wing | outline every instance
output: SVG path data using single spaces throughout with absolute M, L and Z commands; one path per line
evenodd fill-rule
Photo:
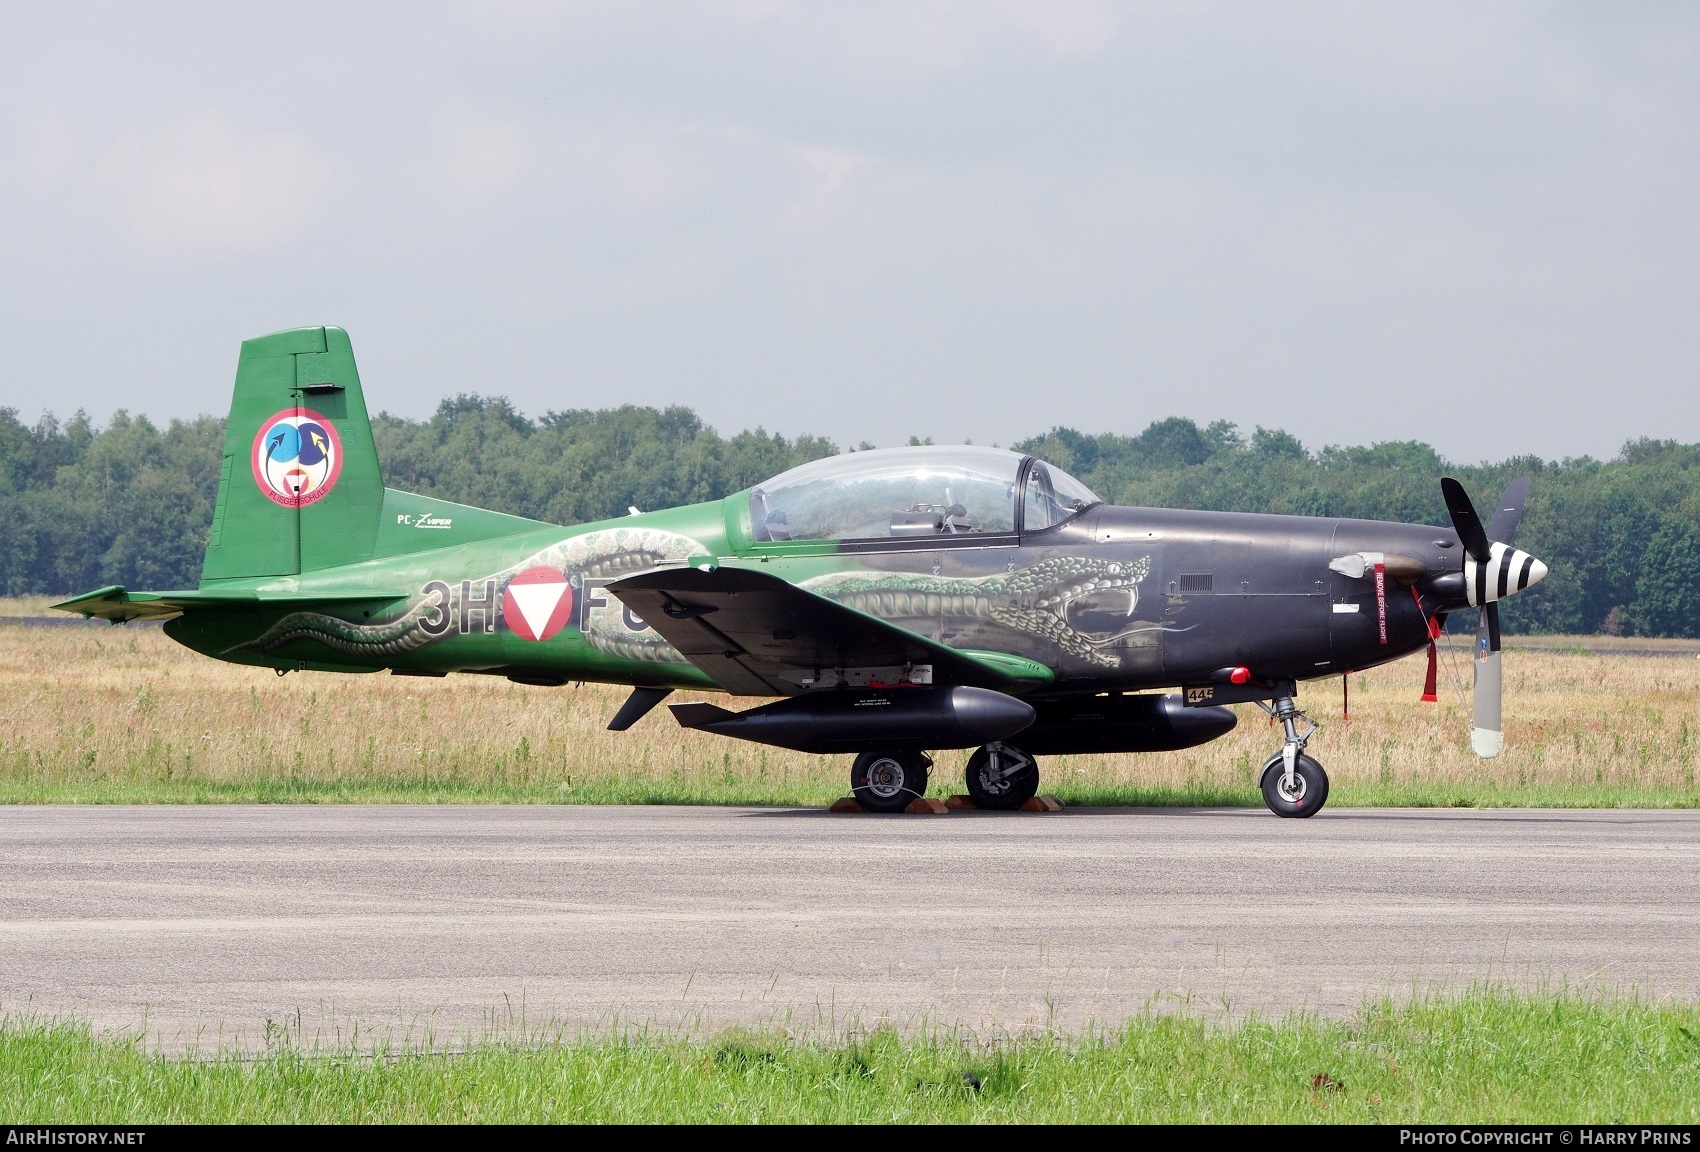
M 980 686 L 1006 692 L 1027 690 L 1053 681 L 1053 672 L 1039 663 L 1010 654 L 954 649 L 795 586 L 781 578 L 751 569 L 721 567 L 713 569 L 667 568 L 624 579 L 606 587 L 716 683 L 733 695 L 793 695 L 813 681 L 834 679 L 842 671 L 849 683 L 894 682 L 909 674 L 918 682 Z

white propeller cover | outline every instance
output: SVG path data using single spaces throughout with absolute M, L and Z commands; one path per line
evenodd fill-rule
M 1490 759 L 1498 755 L 1504 745 L 1502 713 L 1502 678 L 1501 653 L 1497 645 L 1497 622 L 1488 620 L 1490 615 L 1497 613 L 1497 608 L 1491 604 L 1481 611 L 1475 643 L 1471 745 L 1474 752 L 1481 758 Z

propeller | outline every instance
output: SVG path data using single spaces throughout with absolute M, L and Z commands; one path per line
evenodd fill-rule
M 1440 481 L 1447 508 L 1466 554 L 1464 578 L 1468 603 L 1479 607 L 1474 662 L 1473 712 L 1471 741 L 1473 750 L 1482 758 L 1493 758 L 1503 749 L 1501 639 L 1497 601 L 1504 596 L 1527 587 L 1545 576 L 1548 568 L 1535 557 L 1511 547 L 1510 542 L 1520 520 L 1529 485 L 1528 477 L 1515 479 L 1506 489 L 1486 529 L 1462 485 L 1449 476 Z

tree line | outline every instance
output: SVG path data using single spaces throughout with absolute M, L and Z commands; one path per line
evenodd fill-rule
M 1448 523 L 1437 480 L 1443 474 L 1459 476 L 1485 513 L 1511 478 L 1529 474 L 1534 483 L 1516 543 L 1551 565 L 1549 579 L 1503 605 L 1508 631 L 1700 636 L 1700 446 L 1647 438 L 1629 442 L 1613 460 L 1520 458 L 1472 466 L 1451 465 L 1426 444 L 1409 441 L 1309 449 L 1288 432 L 1257 427 L 1248 435 L 1226 421 L 1203 426 L 1179 417 L 1155 422 L 1138 435 L 1088 434 L 1062 426 L 1014 445 L 1073 473 L 1106 500 L 1120 504 Z M 380 414 L 372 422 L 387 485 L 564 525 L 721 497 L 795 465 L 840 451 L 827 437 L 772 435 L 759 428 L 723 437 L 686 407 L 583 409 L 526 417 L 502 399 L 463 395 L 444 401 L 427 421 Z M 172 421 L 164 428 L 121 411 L 101 428 L 81 413 L 62 423 L 48 415 L 27 426 L 13 408 L 0 408 L 0 594 L 67 594 L 107 584 L 157 589 L 195 586 L 216 496 L 225 422 L 212 416 Z

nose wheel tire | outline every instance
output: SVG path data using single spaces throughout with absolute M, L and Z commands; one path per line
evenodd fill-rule
M 1039 773 L 1035 758 L 1008 744 L 982 746 L 971 755 L 966 768 L 966 788 L 977 809 L 1014 810 L 1036 794 L 1039 782 Z
M 1267 806 L 1277 815 L 1286 818 L 1308 818 L 1321 809 L 1326 802 L 1329 790 L 1328 777 L 1319 762 L 1303 753 L 1297 757 L 1291 787 L 1286 781 L 1283 755 L 1278 751 L 1266 761 L 1261 777 L 1261 790 Z
M 916 799 L 924 795 L 928 784 L 929 759 L 921 752 L 904 751 L 900 752 L 865 752 L 857 756 L 851 771 L 851 787 L 856 799 L 867 812 L 902 812 Z

